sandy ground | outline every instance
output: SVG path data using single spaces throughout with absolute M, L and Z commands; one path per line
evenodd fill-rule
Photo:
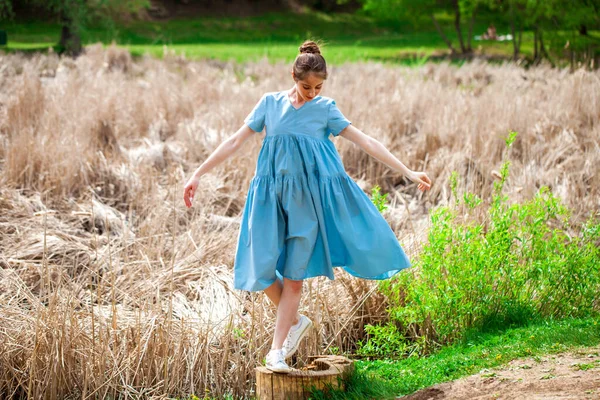
M 531 357 L 514 360 L 501 367 L 490 369 L 485 369 L 474 375 L 449 382 L 438 384 L 398 398 L 404 400 L 448 400 L 455 399 L 492 400 L 555 400 L 559 399 L 596 400 L 600 399 L 600 346 L 596 346 L 553 355 L 541 356 L 537 361 Z

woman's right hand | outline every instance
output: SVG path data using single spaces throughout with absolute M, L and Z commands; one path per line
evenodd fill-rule
M 191 207 L 193 198 L 199 182 L 199 177 L 198 177 L 194 174 L 188 181 L 185 186 L 184 189 L 184 196 L 183 196 L 186 207 Z

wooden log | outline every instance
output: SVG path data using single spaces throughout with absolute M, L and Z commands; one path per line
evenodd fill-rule
M 343 356 L 326 355 L 308 357 L 314 361 L 309 365 L 300 369 L 295 369 L 288 373 L 277 373 L 269 370 L 265 367 L 259 367 L 255 368 L 256 378 L 256 396 L 257 400 L 304 400 L 308 399 L 310 392 L 310 388 L 313 386 L 318 389 L 323 389 L 329 384 L 334 388 L 339 388 L 342 379 L 354 371 L 354 366 L 353 361 Z

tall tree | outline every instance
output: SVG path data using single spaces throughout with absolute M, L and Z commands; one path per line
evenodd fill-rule
M 587 32 L 587 27 L 591 26 L 597 29 L 600 23 L 600 5 L 598 0 L 490 0 L 486 3 L 491 9 L 507 14 L 511 23 L 511 30 L 513 38 L 513 55 L 515 59 L 519 57 L 523 30 L 527 28 L 532 30 L 534 34 L 533 53 L 534 62 L 539 62 L 544 58 L 549 59 L 552 51 L 559 53 L 567 47 L 571 52 L 589 48 L 594 39 Z
M 29 4 L 45 8 L 53 14 L 61 25 L 61 34 L 59 42 L 60 52 L 75 56 L 79 55 L 82 51 L 81 36 L 82 30 L 92 22 L 111 22 L 137 13 L 150 6 L 149 0 L 25 0 Z M 13 5 L 13 0 L 0 0 L 0 19 L 11 19 L 15 17 Z
M 442 11 L 449 12 L 454 15 L 454 26 L 462 55 L 472 52 L 471 41 L 475 14 L 478 4 L 483 0 L 363 0 L 363 9 L 368 12 L 378 17 L 389 18 L 396 16 L 409 17 L 414 17 L 418 15 L 428 15 L 431 19 L 434 26 L 442 39 L 453 54 L 458 53 L 449 38 L 444 32 L 435 14 Z M 469 24 L 466 42 L 462 30 L 462 23 L 463 17 L 469 19 Z
M 489 0 L 486 4 L 492 11 L 507 14 L 510 21 L 513 50 L 513 59 L 516 60 L 519 58 L 522 41 L 522 35 L 525 24 L 530 22 L 532 13 L 537 7 L 537 0 Z
M 14 17 L 14 13 L 12 8 L 12 4 L 10 0 L 0 0 L 0 20 L 5 19 L 10 19 Z

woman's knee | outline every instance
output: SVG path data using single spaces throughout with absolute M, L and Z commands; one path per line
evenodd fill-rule
M 286 287 L 290 290 L 296 293 L 300 293 L 302 289 L 303 284 L 303 280 L 292 280 L 285 278 L 284 279 L 284 287 Z
M 279 279 L 275 279 L 275 281 L 269 286 L 265 289 L 264 288 L 264 292 L 268 292 L 277 291 L 281 292 L 282 286 L 282 281 Z

